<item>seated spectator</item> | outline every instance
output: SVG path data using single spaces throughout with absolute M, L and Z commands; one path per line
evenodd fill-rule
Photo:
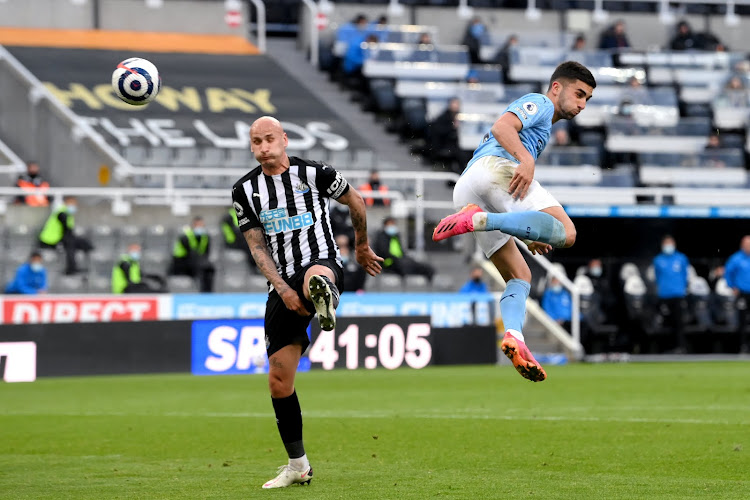
M 335 202 L 331 203 L 330 217 L 333 234 L 336 236 L 343 235 L 347 237 L 350 242 L 354 241 L 355 235 L 354 229 L 351 220 L 348 206 Z
M 338 235 L 335 239 L 336 243 L 339 248 L 342 261 L 344 278 L 344 286 L 341 291 L 355 292 L 360 293 L 364 291 L 365 284 L 367 277 L 367 272 L 357 262 L 355 257 L 352 252 L 351 240 L 345 235 Z
M 461 173 L 465 166 L 464 158 L 459 145 L 458 132 L 458 121 L 457 116 L 460 109 L 460 102 L 458 98 L 451 98 L 446 109 L 432 121 L 428 125 L 426 145 L 426 155 L 433 163 L 442 163 L 450 170 L 457 173 Z
M 384 258 L 383 266 L 383 270 L 387 272 L 392 272 L 403 277 L 407 275 L 420 275 L 425 276 L 430 282 L 435 272 L 431 265 L 417 261 L 406 254 L 400 239 L 398 227 L 393 217 L 388 217 L 384 220 L 383 227 L 376 237 L 374 250 L 376 254 Z
M 191 225 L 183 227 L 181 232 L 174 244 L 173 251 L 173 257 L 170 274 L 177 275 L 186 275 L 198 279 L 201 293 L 213 292 L 215 268 L 209 259 L 210 255 L 210 237 L 206 230 L 205 223 L 202 217 L 195 216 Z
M 256 266 L 251 252 L 243 234 L 239 229 L 237 215 L 234 206 L 228 209 L 226 214 L 222 217 L 220 225 L 224 241 L 224 247 L 227 248 L 241 250 L 246 253 L 249 269 L 254 270 Z
M 25 204 L 29 206 L 49 206 L 50 197 L 45 194 L 48 190 L 50 186 L 48 182 L 39 174 L 39 167 L 38 163 L 34 161 L 27 162 L 27 172 L 19 176 L 15 185 L 30 194 L 18 196 L 15 201 L 16 204 Z
M 483 271 L 481 267 L 476 266 L 472 268 L 470 275 L 470 279 L 459 289 L 459 293 L 484 293 L 489 292 L 489 287 L 483 280 Z
M 480 17 L 473 17 L 467 26 L 462 42 L 462 44 L 467 46 L 471 64 L 481 64 L 480 53 L 481 42 L 487 30 Z
M 434 43 L 431 36 L 429 32 L 425 32 L 421 33 L 418 39 L 417 44 L 418 46 L 427 45 L 431 45 Z
M 66 257 L 65 274 L 69 275 L 76 274 L 79 270 L 76 263 L 75 255 L 78 250 L 89 253 L 94 247 L 89 240 L 75 234 L 75 220 L 74 216 L 77 210 L 77 199 L 73 196 L 67 196 L 63 198 L 64 204 L 53 210 L 45 223 L 39 235 L 39 247 L 44 248 L 56 248 L 61 244 L 65 251 Z
M 368 28 L 372 30 L 376 30 L 380 32 L 385 32 L 388 28 L 388 19 L 386 14 L 382 14 L 373 22 L 369 23 Z
M 749 104 L 749 94 L 740 76 L 734 75 L 729 79 L 721 92 L 716 97 L 714 101 L 715 106 L 720 107 L 747 108 Z
M 577 35 L 571 48 L 572 51 L 582 51 L 586 50 L 586 39 L 584 35 L 582 34 L 578 34 L 580 35 Z
M 359 186 L 358 189 L 361 193 L 372 193 L 376 192 L 386 196 L 389 190 L 388 186 L 380 182 L 378 170 L 371 170 L 369 178 L 367 182 Z M 370 197 L 364 194 L 363 195 L 365 202 L 368 207 L 377 206 L 390 206 L 390 198 L 384 198 Z
M 709 32 L 695 33 L 687 21 L 683 20 L 676 25 L 676 32 L 670 43 L 670 48 L 675 51 L 694 50 L 722 51 L 726 51 L 726 46 L 713 34 Z
M 561 147 L 571 146 L 572 144 L 570 136 L 566 127 L 564 126 L 553 126 L 553 133 L 552 138 L 551 145 Z M 562 121 L 557 123 L 563 123 Z
M 544 311 L 555 321 L 565 329 L 569 331 L 572 312 L 572 300 L 569 292 L 565 289 L 557 278 L 551 277 L 549 283 L 542 296 L 541 305 Z
M 717 168 L 722 168 L 726 166 L 724 159 L 722 156 L 723 147 L 721 143 L 718 131 L 710 132 L 706 146 L 705 146 L 703 158 L 704 162 L 710 166 Z
M 160 276 L 151 274 L 142 274 L 140 266 L 141 250 L 141 246 L 135 242 L 127 246 L 127 252 L 121 255 L 119 259 L 113 266 L 111 281 L 112 289 L 112 294 L 133 293 L 154 293 L 166 291 L 166 286 L 164 278 Z
M 35 250 L 30 256 L 27 262 L 23 264 L 17 269 L 13 280 L 6 285 L 5 293 L 10 294 L 42 294 L 47 292 L 47 273 L 40 253 Z
M 620 49 L 629 48 L 630 44 L 625 29 L 625 24 L 623 20 L 618 20 L 610 26 L 600 35 L 599 46 L 600 49 Z

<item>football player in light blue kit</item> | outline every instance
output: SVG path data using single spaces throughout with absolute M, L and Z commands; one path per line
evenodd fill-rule
M 468 232 L 473 232 L 479 245 L 508 283 L 500 301 L 501 313 L 506 331 L 501 347 L 521 375 L 531 381 L 543 381 L 547 375 L 525 345 L 522 330 L 525 314 L 525 305 L 530 289 L 531 271 L 511 236 L 523 239 L 534 253 L 547 253 L 553 248 L 572 247 L 576 237 L 575 227 L 561 206 L 534 178 L 535 162 L 549 141 L 551 125 L 561 119 L 571 119 L 583 110 L 596 85 L 594 77 L 586 67 L 576 62 L 568 61 L 559 65 L 554 71 L 546 94 L 528 94 L 513 102 L 485 135 L 454 188 L 454 206 L 462 209 L 440 221 L 433 234 L 433 240 L 437 241 Z

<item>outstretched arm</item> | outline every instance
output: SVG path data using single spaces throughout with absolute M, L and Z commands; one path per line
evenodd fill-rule
M 356 189 L 350 187 L 348 191 L 337 199 L 337 201 L 348 206 L 352 223 L 355 233 L 355 252 L 357 262 L 372 276 L 379 274 L 382 269 L 380 264 L 384 259 L 380 257 L 370 248 L 367 231 L 366 207 L 362 197 Z
M 273 259 L 268 248 L 263 230 L 257 226 L 244 232 L 243 234 L 258 268 L 271 284 L 283 301 L 287 309 L 291 310 L 302 316 L 306 316 L 310 314 L 306 309 L 296 291 L 287 284 L 278 272 L 276 268 L 276 264 Z

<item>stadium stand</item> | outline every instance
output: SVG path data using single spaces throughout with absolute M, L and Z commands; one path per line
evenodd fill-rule
M 658 20 L 656 2 L 608 2 L 606 7 L 624 18 L 632 46 L 627 50 L 571 49 L 576 36 L 585 34 L 591 48 L 605 26 L 593 23 L 589 4 L 576 2 L 559 11 L 557 2 L 538 1 L 539 19 L 523 10 L 527 6 L 499 0 L 476 0 L 468 3 L 486 24 L 476 65 L 462 39 L 469 18 L 457 16 L 457 1 L 403 0 L 404 12 L 381 24 L 369 21 L 363 31 L 350 22 L 360 11 L 371 21 L 388 12 L 387 1 L 337 1 L 312 51 L 310 11 L 298 0 L 266 2 L 270 33 L 296 35 L 298 40 L 272 39 L 267 54 L 260 54 L 241 37 L 231 45 L 242 51 L 205 53 L 171 48 L 165 52 L 141 52 L 158 64 L 165 82 L 160 100 L 137 112 L 115 100 L 101 71 L 131 53 L 122 46 L 38 46 L 29 30 L 25 43 L 19 33 L 0 35 L 0 173 L 12 180 L 29 156 L 42 159 L 54 187 L 93 190 L 76 193 L 84 200 L 79 219 L 96 245 L 81 277 L 62 277 L 62 259 L 57 252 L 45 252 L 52 292 L 108 292 L 108 278 L 117 255 L 128 242 L 142 242 L 144 268 L 166 272 L 175 228 L 197 209 L 216 221 L 228 209 L 228 188 L 253 162 L 246 139 L 250 122 L 264 113 L 280 116 L 290 136 L 290 152 L 332 163 L 358 186 L 375 167 L 391 188 L 393 204 L 386 210 L 372 210 L 370 226 L 377 229 L 386 214 L 400 218 L 409 248 L 434 263 L 443 263 L 431 284 L 416 277 L 387 276 L 366 282 L 367 291 L 444 291 L 462 280 L 474 249 L 469 237 L 439 245 L 428 238 L 435 221 L 453 207 L 447 182 L 455 178 L 423 156 L 429 122 L 445 110 L 450 98 L 460 99 L 457 134 L 460 151 L 467 156 L 508 104 L 526 93 L 544 91 L 551 71 L 562 60 L 575 59 L 591 67 L 599 84 L 588 107 L 569 127 L 571 146 L 550 145 L 537 162 L 536 177 L 585 225 L 590 221 L 600 239 L 614 238 L 619 230 L 637 240 L 638 231 L 629 226 L 644 222 L 661 227 L 673 220 L 685 234 L 693 216 L 705 229 L 718 219 L 726 230 L 718 247 L 735 248 L 740 224 L 749 217 L 748 138 L 748 54 L 743 52 L 745 7 L 735 6 L 741 25 L 724 27 L 725 15 L 710 5 L 687 5 L 683 13 L 695 27 L 701 19 L 708 32 L 718 33 L 727 50 L 675 51 L 667 48 L 673 31 Z M 584 278 L 576 278 L 591 349 L 623 348 L 621 331 L 629 328 L 640 341 L 657 332 L 644 259 L 646 251 L 611 250 L 613 268 L 632 258 L 644 271 L 620 276 L 623 326 L 602 320 L 596 295 Z M 696 279 L 691 293 L 692 331 L 720 331 L 730 338 L 736 325 L 727 290 L 718 285 L 712 290 Z M 2 235 L 4 277 L 29 254 L 44 217 L 7 206 Z M 216 245 L 217 292 L 262 291 L 266 280 L 248 271 L 244 256 Z M 352 44 L 362 44 L 367 97 L 360 99 L 344 76 L 340 65 Z M 575 249 L 552 256 L 570 270 L 593 253 L 594 243 L 582 237 Z M 696 247 L 694 260 L 704 278 L 710 264 L 727 255 Z M 195 283 L 177 276 L 168 282 L 174 292 L 195 292 Z M 721 148 L 708 148 L 710 134 L 719 131 Z M 499 49 L 514 34 L 519 42 L 500 55 Z M 431 44 L 417 44 L 423 33 L 430 34 Z M 318 53 L 317 70 L 306 58 Z M 5 205 L 10 205 L 10 192 L 1 192 Z M 364 42 L 366 34 L 376 35 L 377 42 Z

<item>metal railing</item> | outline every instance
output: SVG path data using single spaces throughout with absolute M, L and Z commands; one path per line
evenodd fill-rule
M 266 11 L 264 2 L 261 0 L 248 0 L 256 7 L 257 17 L 256 23 L 257 29 L 257 46 L 261 53 L 266 53 Z
M 15 148 L 16 153 L 31 155 L 43 165 L 106 165 L 112 168 L 128 165 L 127 161 L 99 134 L 88 123 L 81 119 L 54 97 L 48 89 L 4 47 L 0 45 L 0 80 L 5 92 L 3 106 L 4 112 L 0 114 L 0 135 Z M 66 181 L 83 185 L 93 185 L 91 174 L 82 169 L 65 171 Z

